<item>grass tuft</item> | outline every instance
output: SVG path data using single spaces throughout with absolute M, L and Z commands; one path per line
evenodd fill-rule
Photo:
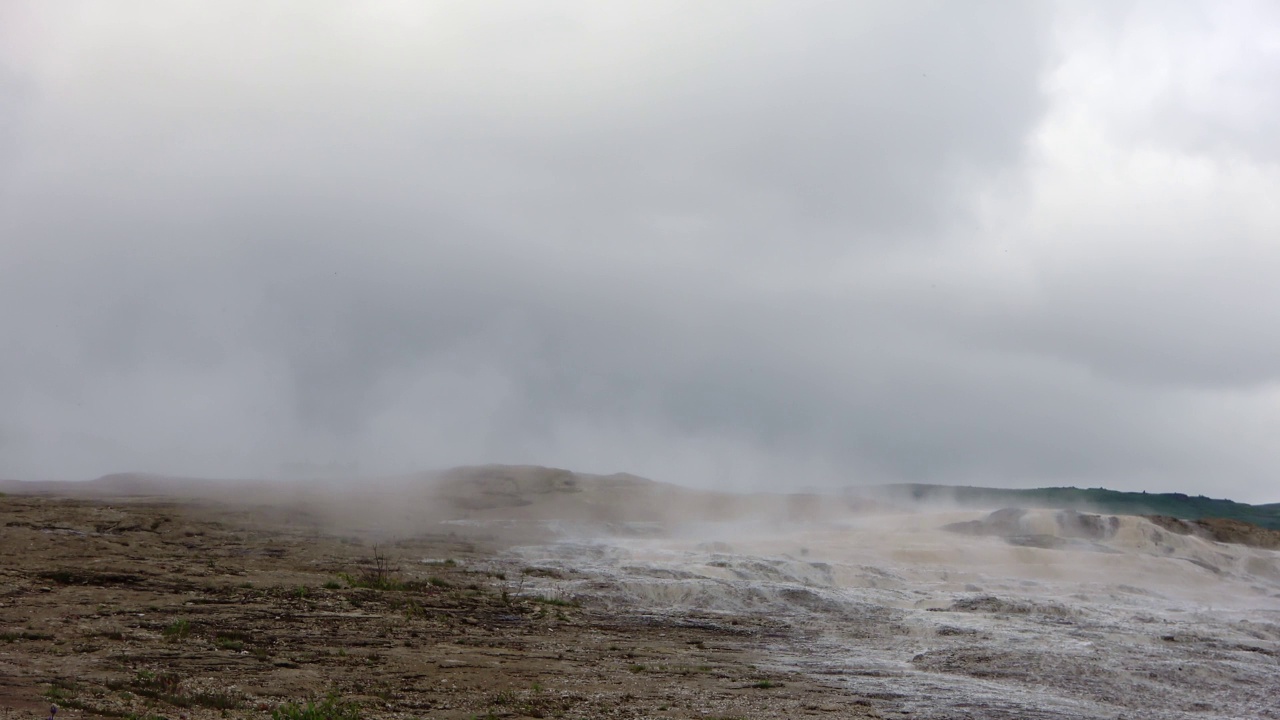
M 319 703 L 308 702 L 305 706 L 295 703 L 288 703 L 280 706 L 272 711 L 272 720 L 359 720 L 359 707 L 353 703 L 338 700 L 335 695 L 331 694 Z
M 241 640 L 223 635 L 220 635 L 215 638 L 215 646 L 220 649 L 229 650 L 239 652 L 244 649 L 244 644 Z
M 184 639 L 190 636 L 192 630 L 190 622 L 185 619 L 180 619 L 173 622 L 162 631 L 163 636 L 169 641 L 172 642 Z

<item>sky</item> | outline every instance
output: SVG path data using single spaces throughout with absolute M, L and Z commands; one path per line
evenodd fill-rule
M 1268 2 L 686 2 L 669 0 L 505 2 L 49 2 L 12 0 L 0 4 L 0 393 L 0 478 L 81 479 L 124 470 L 215 477 L 277 476 L 304 467 L 340 467 L 371 476 L 482 462 L 533 463 L 598 473 L 623 471 L 701 487 L 790 490 L 890 482 L 1103 487 L 1280 501 L 1280 105 L 1280 5 Z

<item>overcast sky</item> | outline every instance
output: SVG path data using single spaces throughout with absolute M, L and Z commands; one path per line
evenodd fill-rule
M 222 477 L 277 474 L 285 463 L 355 463 L 368 475 L 478 462 L 527 462 L 717 487 L 784 488 L 904 481 L 1026 486 L 1071 484 L 1280 501 L 1280 6 L 1272 2 L 661 2 L 6 2 L 0 8 L 0 478 L 73 478 L 130 470 Z

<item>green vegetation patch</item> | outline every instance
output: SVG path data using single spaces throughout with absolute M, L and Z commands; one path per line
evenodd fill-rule
M 887 486 L 891 489 L 904 492 L 913 500 L 948 502 L 987 507 L 1002 506 L 1040 507 L 1122 515 L 1164 515 L 1186 520 L 1222 518 L 1247 522 L 1269 529 L 1280 530 L 1280 503 L 1253 505 L 1228 500 L 1174 493 L 1123 492 L 1100 488 L 1084 489 L 1072 487 L 1061 487 L 1026 489 L 1009 489 L 918 484 Z
M 319 703 L 308 702 L 305 706 L 295 703 L 288 703 L 280 706 L 272 711 L 272 720 L 360 720 L 359 707 L 353 703 L 339 700 L 335 695 L 331 694 Z
M 175 621 L 163 629 L 162 633 L 166 640 L 173 642 L 189 637 L 192 631 L 192 627 L 189 621 L 185 619 L 180 619 Z

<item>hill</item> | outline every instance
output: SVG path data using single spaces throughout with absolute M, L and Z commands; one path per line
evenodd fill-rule
M 1122 492 L 1100 488 L 1085 489 L 1070 487 L 1023 489 L 1008 489 L 920 484 L 883 485 L 879 489 L 894 499 L 990 507 L 1017 506 L 1083 510 L 1114 515 L 1160 515 L 1186 520 L 1224 519 L 1249 523 L 1273 530 L 1280 530 L 1280 503 L 1254 505 L 1227 500 L 1173 493 Z
M 921 484 L 903 484 L 848 488 L 844 494 L 800 493 L 741 493 L 692 489 L 626 474 L 596 475 L 536 466 L 486 465 L 359 481 L 330 479 L 275 481 L 197 479 L 138 473 L 119 473 L 80 483 L 0 481 L 0 492 L 64 494 L 91 497 L 153 496 L 222 499 L 253 497 L 262 502 L 328 504 L 343 517 L 364 516 L 386 525 L 403 516 L 411 524 L 427 515 L 440 519 L 532 521 L 567 520 L 608 524 L 765 517 L 795 521 L 816 521 L 881 506 L 920 502 L 988 509 L 1014 507 L 1074 510 L 1103 514 L 1160 516 L 1192 521 L 1216 519 L 1248 523 L 1272 530 L 1280 530 L 1280 503 L 1254 505 L 1179 493 L 1149 493 L 1067 487 L 1017 489 Z

